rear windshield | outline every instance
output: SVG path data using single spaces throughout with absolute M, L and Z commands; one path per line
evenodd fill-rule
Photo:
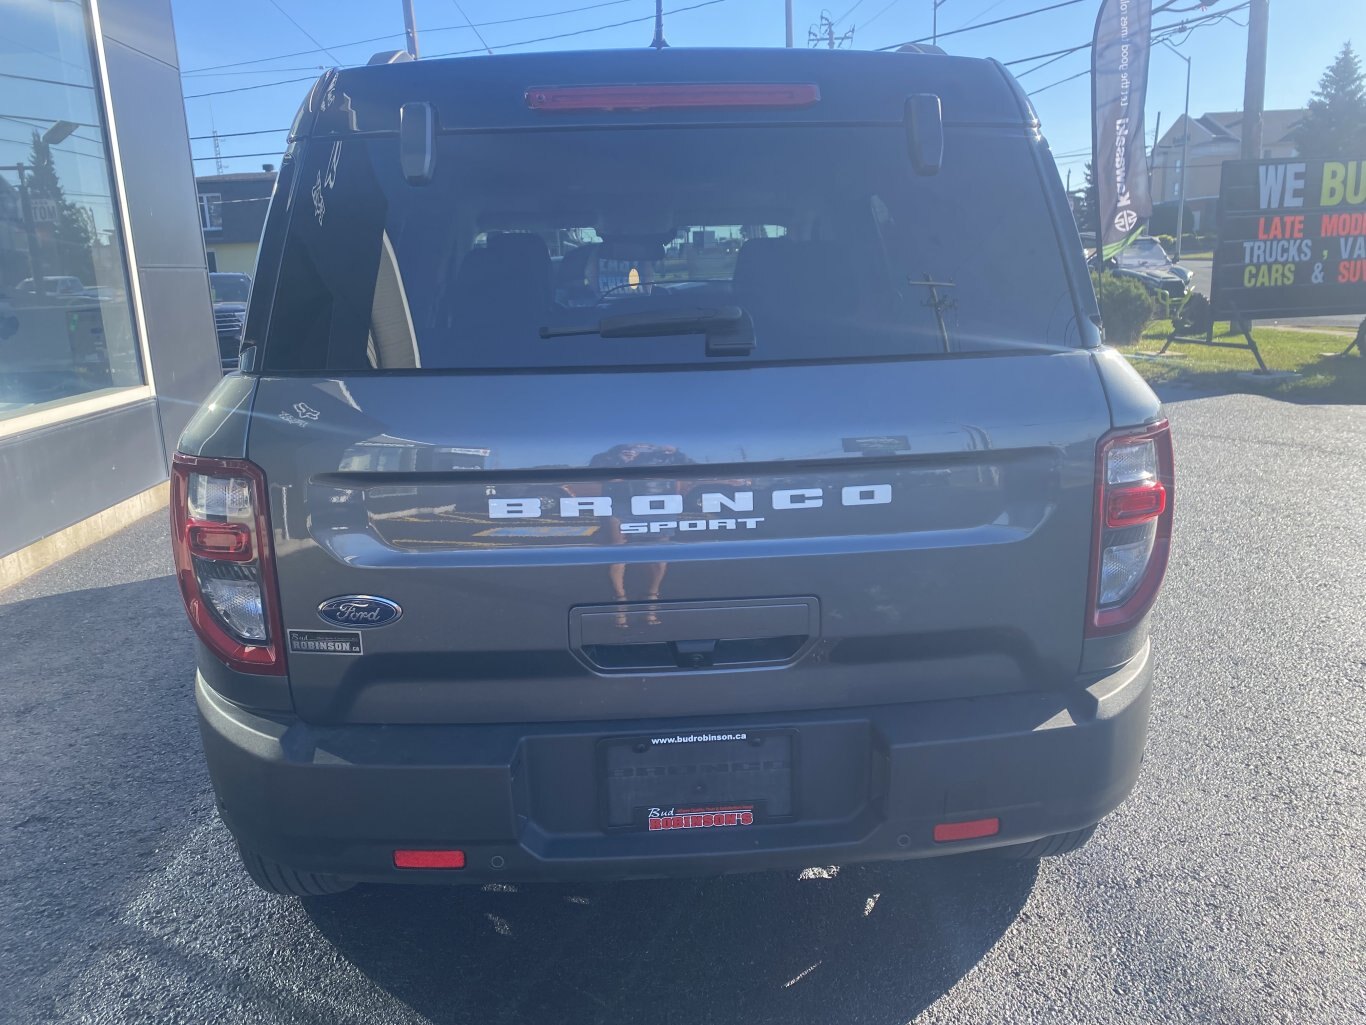
M 942 172 L 932 177 L 914 173 L 901 126 L 747 126 L 506 131 L 439 135 L 432 181 L 414 186 L 403 179 L 396 137 L 313 139 L 303 145 L 262 364 L 267 371 L 335 371 L 608 366 L 883 357 L 1075 344 L 1074 313 L 1057 241 L 1025 136 L 981 129 L 949 129 Z M 701 334 L 602 337 L 594 331 L 604 318 L 735 308 L 749 314 L 756 343 L 749 354 L 708 356 Z

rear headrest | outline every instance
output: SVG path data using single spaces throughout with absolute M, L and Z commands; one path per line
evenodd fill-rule
M 761 306 L 781 306 L 789 312 L 804 314 L 817 310 L 848 312 L 854 308 L 858 299 L 858 285 L 856 273 L 836 243 L 821 241 L 797 241 L 782 237 L 749 239 L 738 252 L 732 287 L 742 303 Z
M 551 262 L 547 245 L 540 235 L 528 232 L 492 232 L 487 235 L 487 248 L 508 261 L 521 260 L 528 266 L 533 262 L 544 264 L 548 268 Z
M 539 310 L 551 301 L 551 263 L 547 246 L 540 236 L 525 232 L 511 233 L 489 233 L 486 246 L 472 249 L 466 255 L 457 274 L 453 289 L 456 301 L 462 305 L 484 307 L 512 304 L 518 310 Z

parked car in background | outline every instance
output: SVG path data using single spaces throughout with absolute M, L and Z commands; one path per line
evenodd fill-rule
M 42 295 L 46 297 L 79 298 L 88 298 L 86 291 L 87 287 L 79 277 L 67 275 L 45 275 L 42 279 Z M 25 298 L 38 295 L 32 277 L 21 280 L 14 290 L 21 297 Z
M 209 277 L 213 304 L 215 325 L 222 367 L 225 371 L 237 369 L 248 301 L 252 283 L 251 276 L 244 273 L 222 272 L 210 272 Z
M 1185 299 L 1193 273 L 1187 268 L 1173 261 L 1159 242 L 1150 236 L 1140 236 L 1106 265 L 1110 272 L 1122 277 L 1129 277 L 1139 281 L 1154 296 L 1178 301 Z M 1090 268 L 1096 270 L 1095 233 L 1083 233 L 1081 237 Z

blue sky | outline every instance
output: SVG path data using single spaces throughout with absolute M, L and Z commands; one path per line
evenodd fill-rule
M 191 136 L 287 127 L 309 83 L 297 82 L 198 98 L 197 94 L 311 76 L 323 65 L 364 62 L 373 51 L 403 46 L 400 0 L 237 0 L 228 7 L 196 0 L 173 0 Z M 475 23 L 525 19 L 478 29 L 488 46 L 515 51 L 643 46 L 651 39 L 652 0 L 414 0 L 424 56 L 480 48 L 480 39 L 467 27 L 460 8 Z M 1301 108 L 1344 41 L 1351 39 L 1359 52 L 1366 50 L 1366 3 L 1361 0 L 1272 0 L 1266 106 Z M 666 0 L 666 37 L 673 46 L 782 46 L 783 0 L 724 0 L 684 11 L 702 0 Z M 1024 76 L 1021 82 L 1030 90 L 1062 170 L 1078 184 L 1089 146 L 1089 77 L 1062 81 L 1090 66 L 1084 49 Z M 1076 0 L 1063 8 L 1002 24 L 949 35 L 942 43 L 950 52 L 1009 61 L 1088 42 L 1100 0 Z M 795 43 L 802 46 L 824 8 L 838 20 L 838 32 L 853 27 L 855 48 L 877 48 L 930 34 L 932 0 L 794 0 Z M 1191 105 L 1193 113 L 1241 109 L 1246 29 L 1231 19 L 1194 30 L 1179 48 L 1193 60 Z M 1182 110 L 1185 64 L 1161 47 L 1151 61 L 1147 125 L 1151 134 L 1159 114 L 1167 127 Z M 1059 2 L 1055 0 L 941 0 L 939 27 L 942 34 Z M 225 159 L 225 170 L 256 170 L 262 162 L 278 162 L 281 133 L 222 138 L 223 154 L 268 154 Z M 578 32 L 632 19 L 644 20 L 555 40 L 524 42 L 561 33 Z M 212 157 L 211 139 L 193 141 L 195 157 Z M 237 67 L 218 66 L 285 54 L 295 55 Z M 1175 23 L 1181 15 L 1159 14 L 1155 25 Z M 197 160 L 199 173 L 213 173 L 213 160 Z M 1218 0 L 1209 9 L 1236 7 L 1238 0 Z M 387 35 L 392 38 L 348 45 L 351 41 Z M 331 53 L 304 53 L 322 43 Z M 554 14 L 594 4 L 594 9 Z M 1230 17 L 1245 21 L 1245 10 Z

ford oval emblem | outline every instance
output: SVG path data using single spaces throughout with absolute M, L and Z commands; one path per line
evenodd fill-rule
M 355 629 L 362 629 L 388 625 L 398 620 L 402 614 L 402 609 L 398 604 L 385 598 L 365 595 L 345 595 L 329 599 L 321 603 L 318 608 L 319 617 L 331 625 Z

